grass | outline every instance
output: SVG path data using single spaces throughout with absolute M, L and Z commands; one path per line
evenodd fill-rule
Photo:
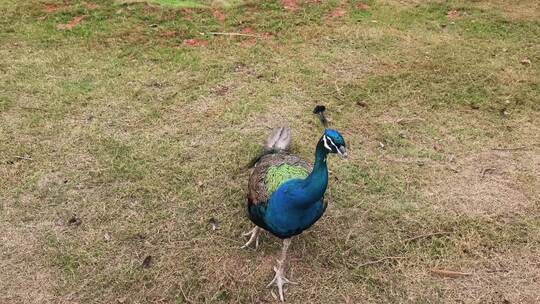
M 537 283 L 540 278 L 540 203 L 540 126 L 537 119 L 540 113 L 540 24 L 536 1 L 380 1 L 366 1 L 368 9 L 360 9 L 357 1 L 304 1 L 295 12 L 284 8 L 280 1 L 233 3 L 203 2 L 208 8 L 177 8 L 139 3 L 115 3 L 111 1 L 4 1 L 0 3 L 0 198 L 0 303 L 262 303 L 275 301 L 266 286 L 281 243 L 266 234 L 258 251 L 240 249 L 242 233 L 252 226 L 243 214 L 248 173 L 245 167 L 271 128 L 286 123 L 293 128 L 293 151 L 310 160 L 321 129 L 311 111 L 315 104 L 325 103 L 332 126 L 340 130 L 349 144 L 350 158 L 344 162 L 331 157 L 330 205 L 324 217 L 310 230 L 292 241 L 290 277 L 302 284 L 287 288 L 286 300 L 295 303 L 537 303 L 540 299 Z M 473 275 L 451 279 L 432 275 L 430 268 L 469 272 Z M 243 32 L 261 37 L 215 36 L 209 32 Z M 69 31 L 56 28 L 84 14 L 83 20 Z M 199 47 L 187 44 L 188 38 L 204 41 Z M 346 10 L 342 17 L 331 17 L 337 8 Z M 449 19 L 451 9 L 459 11 L 459 18 Z M 210 220 L 216 220 L 219 230 L 211 230 Z M 148 256 L 152 256 L 148 267 L 141 266 Z

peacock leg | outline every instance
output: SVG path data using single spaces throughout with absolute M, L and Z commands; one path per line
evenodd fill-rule
M 253 229 L 247 232 L 242 234 L 244 236 L 250 236 L 250 237 L 247 243 L 242 246 L 241 248 L 245 248 L 252 244 L 254 241 L 255 243 L 255 249 L 257 249 L 259 245 L 259 235 L 262 229 L 257 226 L 256 225 Z
M 268 287 L 275 283 L 278 288 L 280 299 L 283 303 L 284 300 L 283 291 L 283 285 L 287 283 L 294 284 L 298 284 L 295 282 L 293 282 L 286 278 L 285 276 L 286 260 L 287 252 L 291 242 L 291 238 L 283 239 L 283 245 L 282 249 L 281 258 L 277 260 L 278 266 L 274 267 L 275 275 L 272 281 L 268 284 L 267 288 Z

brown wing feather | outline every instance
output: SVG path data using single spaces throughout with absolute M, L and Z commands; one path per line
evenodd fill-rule
M 310 173 L 312 170 L 312 166 L 298 156 L 282 152 L 271 154 L 264 156 L 257 162 L 252 170 L 249 180 L 248 187 L 248 203 L 257 205 L 257 204 L 266 202 L 268 199 L 267 189 L 265 183 L 265 177 L 267 172 L 270 167 L 285 164 L 305 167 Z

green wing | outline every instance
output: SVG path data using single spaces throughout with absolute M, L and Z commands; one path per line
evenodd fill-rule
M 301 166 L 292 165 L 285 163 L 278 165 L 269 167 L 266 173 L 265 178 L 265 184 L 268 196 L 278 189 L 278 187 L 287 181 L 293 179 L 302 179 L 306 177 L 309 173 L 307 169 Z
M 298 156 L 282 152 L 263 155 L 253 167 L 249 178 L 247 198 L 248 205 L 257 205 L 262 203 L 266 203 L 271 195 L 280 185 L 289 180 L 297 178 L 305 178 L 312 169 L 311 166 Z

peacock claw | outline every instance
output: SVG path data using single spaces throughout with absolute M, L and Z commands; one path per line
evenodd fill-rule
M 267 285 L 267 289 L 275 283 L 277 285 L 280 299 L 284 303 L 283 285 L 289 283 L 287 284 L 291 284 L 295 285 L 299 283 L 292 281 L 291 281 L 284 276 L 284 264 L 282 261 L 278 260 L 278 267 L 274 267 L 275 275 L 271 282 Z
M 255 249 L 258 249 L 259 244 L 259 240 L 260 228 L 256 226 L 253 229 L 247 232 L 242 234 L 242 236 L 248 236 L 250 237 L 246 244 L 245 244 L 241 247 L 242 249 L 246 248 L 254 242 L 255 242 Z

